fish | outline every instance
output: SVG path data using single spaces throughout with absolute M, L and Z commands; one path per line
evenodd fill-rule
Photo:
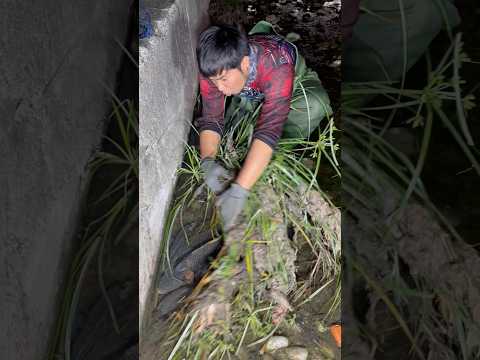
M 197 248 L 183 258 L 175 267 L 174 272 L 174 276 L 181 279 L 186 280 L 185 275 L 191 272 L 194 274 L 194 279 L 198 279 L 205 274 L 209 267 L 210 263 L 209 259 L 213 256 L 219 251 L 221 246 L 221 242 L 219 238 L 215 238 Z
M 157 290 L 158 294 L 163 295 L 175 290 L 185 285 L 195 283 L 208 269 L 209 264 L 208 259 L 220 249 L 221 243 L 219 238 L 212 239 L 213 235 L 211 230 L 206 230 L 196 235 L 192 235 L 188 237 L 188 242 L 185 233 L 187 231 L 193 232 L 194 227 L 189 224 L 175 234 L 171 242 L 170 267 L 163 271 L 160 275 L 157 284 Z
M 159 304 L 157 308 L 157 312 L 160 317 L 168 316 L 174 311 L 181 305 L 181 301 L 188 296 L 191 292 L 193 288 L 189 285 L 184 285 L 166 294 L 159 299 Z

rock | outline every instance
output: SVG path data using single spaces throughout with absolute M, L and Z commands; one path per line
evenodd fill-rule
M 275 358 L 271 355 L 267 353 L 263 355 L 262 360 L 275 360 Z
M 264 351 L 268 353 L 271 353 L 275 351 L 280 349 L 285 348 L 289 345 L 289 339 L 283 336 L 272 336 L 267 342 L 264 346 Z
M 298 346 L 294 346 L 290 347 L 284 348 L 275 353 L 275 358 L 278 360 L 307 360 L 308 356 L 308 352 L 305 348 Z
M 312 13 L 308 12 L 307 12 L 303 14 L 302 19 L 302 20 L 308 22 L 306 21 L 311 21 L 312 17 L 313 19 Z
M 277 24 L 279 22 L 280 18 L 278 16 L 274 15 L 269 15 L 266 17 L 266 21 L 272 24 L 273 26 L 273 24 Z
M 289 358 L 289 360 L 306 360 L 308 356 L 308 352 L 307 349 L 300 347 L 292 347 L 285 349 L 285 350 Z
M 340 0 L 334 0 L 332 1 L 327 1 L 322 5 L 325 7 L 333 7 L 338 10 L 340 10 L 342 5 Z
M 292 32 L 291 32 L 287 34 L 286 39 L 291 42 L 293 42 L 298 41 L 301 37 L 298 33 Z M 311 161 L 312 164 L 313 162 L 313 160 L 308 159 L 306 159 Z

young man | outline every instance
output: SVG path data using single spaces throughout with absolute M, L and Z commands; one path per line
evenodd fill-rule
M 197 59 L 199 67 L 203 113 L 199 121 L 201 166 L 205 174 L 205 180 L 210 189 L 220 195 L 217 201 L 225 230 L 229 230 L 242 210 L 250 190 L 261 175 L 271 159 L 274 149 L 280 137 L 308 137 L 324 117 L 332 113 L 327 96 L 316 73 L 306 68 L 303 58 L 299 55 L 295 46 L 280 36 L 274 33 L 270 24 L 262 21 L 251 30 L 248 37 L 239 27 L 227 25 L 213 26 L 202 32 L 197 49 Z M 225 96 L 234 96 L 227 113 L 232 113 L 232 108 L 243 106 L 243 110 L 253 111 L 259 103 L 263 103 L 256 125 L 251 146 L 242 167 L 231 185 L 224 191 L 222 180 L 228 173 L 215 159 L 224 128 Z M 292 94 L 306 96 L 293 96 L 297 100 L 292 104 Z M 291 105 L 295 110 L 290 111 Z

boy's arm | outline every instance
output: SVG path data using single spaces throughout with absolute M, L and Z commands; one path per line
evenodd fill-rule
M 267 62 L 268 65 L 263 65 L 264 68 L 269 68 L 268 71 L 258 71 L 263 73 L 260 80 L 261 89 L 265 97 L 257 123 L 254 131 L 253 138 L 261 140 L 273 149 L 275 148 L 276 144 L 282 135 L 283 127 L 288 118 L 293 89 L 293 85 L 295 73 L 293 64 L 284 64 L 275 66 Z
M 292 66 L 287 64 L 275 68 L 269 67 L 269 73 L 261 78 L 263 87 L 263 91 L 265 98 L 253 137 L 254 139 L 248 153 L 241 170 L 230 188 L 220 195 L 217 201 L 223 223 L 224 230 L 229 231 L 235 224 L 238 217 L 241 213 L 249 193 L 249 191 L 260 177 L 270 161 L 275 146 L 282 133 L 283 125 L 286 121 L 288 116 L 293 83 L 294 72 Z
M 200 92 L 202 99 L 202 115 L 198 120 L 198 128 L 200 135 L 200 150 L 201 158 L 207 157 L 215 157 L 224 127 L 224 96 L 209 79 L 208 79 L 199 74 Z
M 262 141 L 255 138 L 251 146 L 243 165 L 236 179 L 236 182 L 245 189 L 250 190 L 256 182 L 258 180 L 269 163 L 273 153 L 273 149 L 268 145 Z
M 209 130 L 204 130 L 200 132 L 200 153 L 201 159 L 208 157 L 215 158 L 221 138 L 219 133 L 215 131 Z
M 292 65 L 288 64 L 284 64 L 275 68 L 262 77 L 263 91 L 265 98 L 253 137 L 254 139 L 242 168 L 237 176 L 236 181 L 239 185 L 248 190 L 252 188 L 255 183 L 260 177 L 270 161 L 276 144 L 282 133 L 284 123 L 286 122 L 290 109 L 290 105 L 293 88 L 294 70 Z

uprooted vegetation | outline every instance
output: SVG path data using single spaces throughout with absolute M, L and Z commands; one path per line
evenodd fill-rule
M 184 180 L 177 193 L 165 231 L 162 255 L 164 269 L 160 277 L 157 314 L 168 315 L 165 306 L 174 310 L 177 300 L 184 299 L 182 308 L 169 318 L 169 330 L 165 332 L 159 353 L 169 352 L 169 359 L 198 358 L 208 355 L 212 360 L 256 353 L 269 337 L 283 328 L 295 329 L 295 315 L 298 308 L 328 293 L 322 300 L 324 306 L 323 329 L 338 314 L 340 302 L 340 211 L 321 190 L 317 180 L 320 164 L 325 162 L 338 171 L 337 153 L 339 145 L 335 144 L 333 119 L 327 119 L 317 141 L 297 140 L 282 140 L 269 166 L 252 191 L 238 226 L 222 236 L 214 206 L 214 196 L 204 187 L 199 168 L 199 156 L 197 150 L 188 145 L 183 167 L 178 171 Z M 221 145 L 218 158 L 232 172 L 237 170 L 251 142 L 257 112 L 245 115 L 228 130 Z M 168 294 L 179 288 L 183 289 L 170 299 Z M 180 250 L 182 241 L 185 247 L 195 250 Z M 208 253 L 214 257 L 207 263 Z M 334 353 L 334 349 L 322 352 Z
M 405 88 L 405 81 L 349 83 L 342 90 L 342 199 L 343 256 L 346 260 L 342 275 L 342 320 L 345 340 L 341 356 L 353 359 L 396 358 L 429 359 L 474 359 L 479 357 L 479 281 L 480 265 L 477 251 L 465 242 L 429 196 L 422 177 L 434 126 L 446 128 L 471 165 L 470 172 L 479 172 L 478 153 L 473 146 L 468 124 L 468 114 L 475 107 L 473 94 L 465 91 L 460 68 L 470 61 L 463 50 L 461 36 L 450 37 L 451 44 L 437 60 L 427 56 L 426 85 L 419 88 Z M 338 210 L 312 178 L 329 163 L 337 167 L 332 132 L 320 134 L 319 142 L 298 144 L 296 152 L 285 142 L 261 183 L 268 189 L 275 189 L 276 201 L 260 186 L 245 214 L 247 219 L 231 237 L 226 236 L 222 245 L 227 249 L 219 253 L 207 275 L 188 291 L 185 307 L 172 316 L 169 331 L 158 344 L 157 351 L 170 359 L 201 358 L 208 355 L 212 358 L 258 358 L 258 350 L 268 337 L 279 332 L 289 334 L 300 327 L 299 315 L 303 307 L 323 296 L 328 306 L 318 327 L 323 326 L 339 304 L 340 292 L 339 228 Z M 404 128 L 412 128 L 421 134 L 420 153 L 409 158 L 385 140 L 385 132 L 393 126 L 393 120 Z M 181 171 L 188 176 L 188 185 L 174 208 L 179 217 L 181 206 L 188 207 L 200 180 L 195 152 L 189 149 L 185 166 Z M 267 248 L 272 249 L 285 235 L 286 224 L 288 248 L 281 248 L 286 266 L 278 270 L 268 262 Z M 237 169 L 246 149 L 235 151 L 230 142 L 222 144 L 222 159 L 229 169 Z M 313 234 L 314 220 L 305 203 L 313 197 L 319 197 L 314 203 L 326 212 L 319 217 L 325 227 Z M 228 141 L 248 140 L 248 132 L 240 131 Z M 318 346 L 319 358 L 335 358 L 327 354 L 323 343 Z M 292 258 L 296 266 L 296 281 L 291 281 L 290 265 Z M 282 221 L 275 221 L 275 209 L 280 209 Z M 207 193 L 199 194 L 209 204 L 212 200 Z M 259 210 L 259 201 L 272 206 Z M 367 106 L 365 98 L 376 100 Z M 302 148 L 310 147 L 305 157 Z M 280 287 L 280 296 L 272 290 Z M 316 349 L 309 348 L 314 359 Z M 322 153 L 322 167 L 318 158 Z M 215 224 L 207 224 L 215 230 Z

